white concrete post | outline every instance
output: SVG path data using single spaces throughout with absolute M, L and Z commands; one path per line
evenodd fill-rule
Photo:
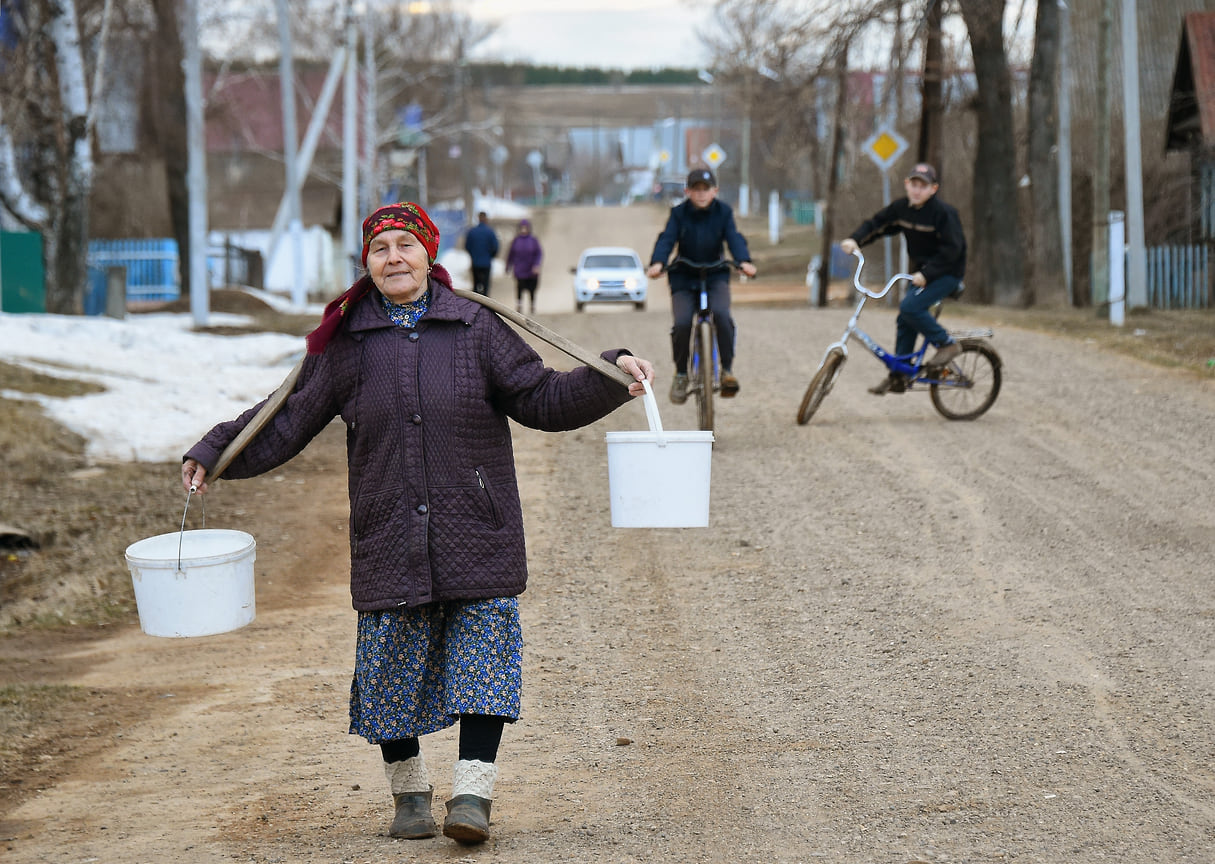
M 1110 211 L 1109 216 L 1109 311 L 1111 324 L 1122 327 L 1125 322 L 1126 289 L 1125 280 L 1126 247 L 1125 240 L 1125 214 L 1121 211 Z
M 778 245 L 781 235 L 781 219 L 780 196 L 777 191 L 772 191 L 769 196 L 768 209 L 768 218 L 769 238 L 771 245 Z

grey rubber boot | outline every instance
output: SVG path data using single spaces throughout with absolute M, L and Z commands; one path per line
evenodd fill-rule
M 401 839 L 423 839 L 433 837 L 437 834 L 437 826 L 432 813 L 432 803 L 433 789 L 422 792 L 410 792 L 394 794 L 395 815 L 390 827 L 389 836 Z
M 389 831 L 389 836 L 404 839 L 422 839 L 435 836 L 437 828 L 432 811 L 433 788 L 428 781 L 428 773 L 421 753 L 415 757 L 394 763 L 385 763 L 385 771 L 393 797 L 395 812 Z
M 453 797 L 445 803 L 448 811 L 443 828 L 444 835 L 462 844 L 471 845 L 485 842 L 489 837 L 489 827 L 493 788 L 498 772 L 496 765 L 476 760 L 458 760 L 454 768 Z
M 473 845 L 485 842 L 490 836 L 489 825 L 492 800 L 469 794 L 455 796 L 445 804 L 448 811 L 443 828 L 444 835 L 462 844 Z

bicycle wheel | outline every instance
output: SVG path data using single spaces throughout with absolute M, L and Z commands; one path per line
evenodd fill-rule
M 1002 380 L 1001 359 L 994 349 L 983 340 L 961 340 L 962 353 L 939 374 L 939 382 L 930 385 L 931 399 L 936 410 L 948 420 L 973 420 L 985 413 L 994 403 L 999 393 Z
M 707 321 L 702 321 L 697 324 L 695 340 L 698 362 L 697 401 L 699 429 L 703 431 L 712 431 L 714 427 L 713 390 L 714 381 L 713 350 L 713 334 L 711 324 Z
M 828 353 L 810 383 L 800 404 L 797 416 L 797 425 L 805 425 L 811 419 L 823 400 L 830 393 L 847 357 L 841 349 L 837 348 Z

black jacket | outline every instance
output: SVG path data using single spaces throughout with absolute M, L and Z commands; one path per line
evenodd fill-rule
M 921 271 L 928 283 L 945 274 L 963 279 L 966 262 L 966 243 L 957 210 L 934 195 L 919 208 L 913 208 L 906 197 L 895 200 L 866 221 L 849 236 L 861 247 L 879 237 L 901 233 L 905 236 L 912 273 Z
M 722 245 L 726 245 L 734 261 L 740 263 L 752 260 L 746 241 L 736 227 L 732 208 L 716 198 L 705 209 L 699 209 L 688 199 L 671 208 L 667 223 L 657 240 L 649 263 L 667 263 L 673 250 L 678 246 L 678 256 L 699 262 L 715 261 L 722 257 Z M 677 278 L 681 271 L 671 271 L 671 278 Z

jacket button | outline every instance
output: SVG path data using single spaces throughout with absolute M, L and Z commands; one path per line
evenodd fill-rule
M 416 425 L 420 425 L 422 422 L 422 418 L 420 414 L 414 414 L 411 418 L 412 422 Z
M 415 342 L 420 338 L 420 334 L 416 331 L 411 331 L 409 334 L 409 340 Z
M 417 512 L 422 515 L 427 514 L 428 510 L 428 506 L 424 504 L 417 507 Z

